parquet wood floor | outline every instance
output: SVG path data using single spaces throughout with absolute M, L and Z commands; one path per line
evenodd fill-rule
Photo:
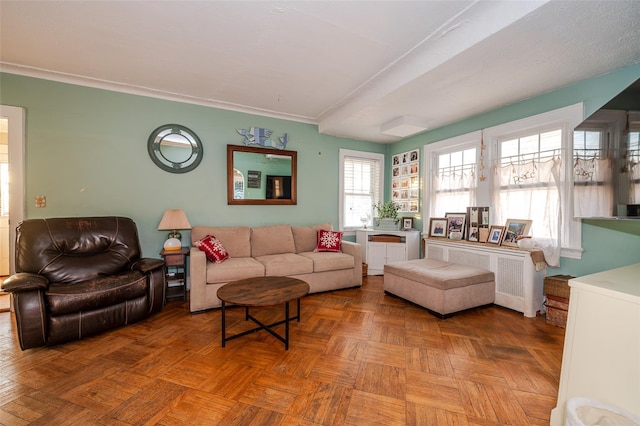
M 309 295 L 302 300 L 302 320 L 292 323 L 290 351 L 264 330 L 229 342 L 221 349 L 220 310 L 191 315 L 185 302 L 170 302 L 161 313 L 140 323 L 77 342 L 22 352 L 17 344 L 13 314 L 0 313 L 0 424 L 129 425 L 157 424 L 164 425 L 442 425 L 548 425 L 551 408 L 555 407 L 560 372 L 564 330 L 545 323 L 544 317 L 531 319 L 497 306 L 469 312 L 441 321 L 417 306 L 383 293 L 382 277 L 368 277 L 361 288 Z M 247 327 L 241 307 L 228 310 L 228 323 L 234 332 Z M 266 322 L 280 318 L 284 309 L 263 308 L 255 315 Z

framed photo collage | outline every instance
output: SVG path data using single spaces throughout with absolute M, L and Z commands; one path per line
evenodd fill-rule
M 419 184 L 420 180 L 419 169 L 419 149 L 397 154 L 392 157 L 392 200 L 400 205 L 399 212 L 418 213 L 419 209 Z

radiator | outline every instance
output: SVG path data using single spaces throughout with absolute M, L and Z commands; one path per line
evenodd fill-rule
M 528 317 L 534 317 L 543 310 L 543 289 L 544 271 L 536 271 L 528 251 L 487 245 L 481 243 L 451 242 L 444 240 L 436 240 L 425 239 L 425 258 L 434 259 L 473 266 L 492 271 L 495 275 L 496 285 L 496 304 L 521 312 Z

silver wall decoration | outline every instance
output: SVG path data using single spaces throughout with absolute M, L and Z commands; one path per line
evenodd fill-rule
M 242 142 L 246 145 L 258 145 L 263 147 L 280 149 L 285 150 L 288 142 L 288 134 L 285 133 L 283 137 L 280 137 L 276 140 L 271 139 L 272 130 L 258 127 L 252 127 L 245 129 L 235 129 L 243 138 Z

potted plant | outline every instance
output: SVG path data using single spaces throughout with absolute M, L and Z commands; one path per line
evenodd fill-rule
M 398 230 L 399 226 L 398 211 L 400 207 L 398 203 L 391 201 L 386 202 L 379 202 L 373 205 L 377 216 L 374 220 L 374 229 L 383 230 Z

